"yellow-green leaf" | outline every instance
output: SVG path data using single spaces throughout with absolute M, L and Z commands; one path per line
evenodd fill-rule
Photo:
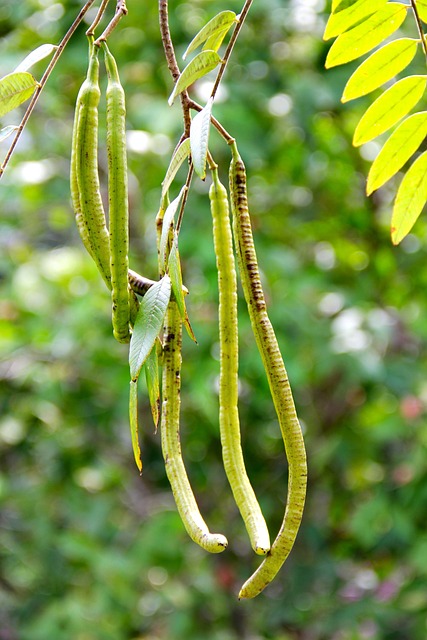
M 373 139 L 386 131 L 395 124 L 409 112 L 417 103 L 421 98 L 425 90 L 427 76 L 420 76 L 416 75 L 401 79 L 383 93 L 368 109 L 359 121 L 354 134 L 353 143 L 354 146 L 359 146 Z
M 369 195 L 375 190 L 382 186 L 386 182 L 405 164 L 416 151 L 427 135 L 427 112 L 423 111 L 412 115 L 405 119 L 396 129 L 385 143 L 383 147 L 374 161 L 369 172 L 367 182 L 367 195 Z
M 221 59 L 217 52 L 209 50 L 201 52 L 194 57 L 183 70 L 177 81 L 168 101 L 171 106 L 175 98 L 175 97 L 185 90 L 198 79 L 202 77 L 214 69 L 221 61 Z
M 363 19 L 373 15 L 379 9 L 386 5 L 387 0 L 359 0 L 344 8 L 338 6 L 336 11 L 332 12 L 326 25 L 323 39 L 326 40 L 337 36 L 346 31 Z
M 427 23 L 427 0 L 416 0 L 415 3 L 417 8 L 418 14 L 420 18 L 423 22 Z
M 211 97 L 202 111 L 197 114 L 191 122 L 190 135 L 191 154 L 195 172 L 204 181 L 206 174 L 206 161 L 208 146 L 213 100 Z
M 185 300 L 185 296 L 188 292 L 183 286 L 181 265 L 178 244 L 178 238 L 176 232 L 174 232 L 172 246 L 169 257 L 168 264 L 168 269 L 171 280 L 172 289 L 180 314 L 182 320 L 189 336 L 193 341 L 197 343 L 193 330 L 191 326 L 186 308 Z
M 186 137 L 177 148 L 174 153 L 172 157 L 164 179 L 162 183 L 162 199 L 163 199 L 169 188 L 177 172 L 183 163 L 186 158 L 190 155 L 190 139 Z
M 162 227 L 159 245 L 159 263 L 162 269 L 166 267 L 168 256 L 168 251 L 170 234 L 173 227 L 174 219 L 176 213 L 178 209 L 184 194 L 188 188 L 185 184 L 179 194 L 168 206 L 164 214 L 162 222 Z
M 142 472 L 142 463 L 138 432 L 138 418 L 137 395 L 137 381 L 131 381 L 130 384 L 129 413 L 129 417 L 133 452 L 136 464 L 141 474 Z
M 0 117 L 2 117 L 6 114 L 19 106 L 25 101 L 30 98 L 38 84 L 34 77 L 29 72 L 16 72 L 7 75 L 0 79 Z
M 392 215 L 391 226 L 391 235 L 393 244 L 398 245 L 411 230 L 422 210 L 427 200 L 427 152 L 423 152 L 417 159 L 409 169 L 405 175 L 401 183 L 397 193 Z
M 384 40 L 395 32 L 399 28 L 406 18 L 408 6 L 401 3 L 390 2 L 385 6 L 367 19 L 350 30 L 340 35 L 333 44 L 326 58 L 325 67 L 328 68 L 349 62 L 363 55 L 378 45 Z
M 187 55 L 198 47 L 207 40 L 212 39 L 212 41 L 217 41 L 218 37 L 220 37 L 220 42 L 219 47 L 223 39 L 233 23 L 236 21 L 236 14 L 232 11 L 222 11 L 212 18 L 197 34 L 190 43 L 183 55 L 183 59 L 185 59 Z
M 414 57 L 416 52 L 419 41 L 415 39 L 407 38 L 401 38 L 385 45 L 375 52 L 357 68 L 348 81 L 345 87 L 341 101 L 345 102 L 367 94 L 379 87 L 391 79 L 407 67 Z
M 147 387 L 155 430 L 157 431 L 160 415 L 160 398 L 159 375 L 159 369 L 157 349 L 157 344 L 155 344 L 152 349 L 144 365 Z

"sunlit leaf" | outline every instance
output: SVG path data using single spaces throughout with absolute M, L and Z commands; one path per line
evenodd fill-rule
M 405 175 L 399 187 L 394 205 L 391 223 L 391 235 L 393 244 L 399 244 L 411 230 L 422 210 L 427 200 L 427 152 L 423 152 L 417 159 L 409 169 Z
M 213 100 L 214 99 L 210 98 L 203 110 L 198 113 L 191 122 L 190 135 L 191 154 L 195 172 L 204 181 L 206 174 L 206 161 L 208 146 Z
M 164 318 L 169 301 L 171 292 L 171 284 L 169 276 L 165 275 L 162 279 L 154 284 L 147 292 L 141 301 L 140 306 L 135 322 L 132 336 L 130 344 L 129 359 L 131 379 L 136 380 L 140 373 L 142 367 L 149 355 L 159 333 L 162 327 Z
M 162 268 L 166 268 L 167 258 L 168 258 L 167 253 L 169 236 L 175 215 L 181 202 L 183 195 L 188 188 L 184 185 L 179 194 L 168 206 L 163 216 L 162 227 L 159 246 L 159 263 Z
M 174 153 L 172 157 L 164 179 L 162 183 L 162 198 L 164 197 L 170 186 L 177 172 L 183 163 L 190 154 L 190 140 L 191 139 L 187 138 L 183 140 Z
M 182 72 L 177 81 L 168 101 L 171 106 L 177 95 L 184 91 L 198 79 L 202 77 L 214 69 L 222 60 L 216 51 L 207 50 L 199 53 L 191 60 Z
M 427 23 L 427 0 L 416 0 L 416 6 L 418 14 L 420 18 L 423 22 Z
M 142 472 L 142 462 L 138 431 L 138 416 L 137 393 L 137 381 L 130 381 L 129 413 L 129 416 L 132 446 L 135 462 L 141 474 Z
M 38 62 L 51 55 L 52 52 L 58 48 L 56 45 L 48 44 L 43 44 L 31 52 L 18 66 L 15 70 L 15 72 L 24 72 L 28 70 L 32 66 Z
M 367 187 L 367 193 L 369 196 L 372 192 L 380 187 L 394 175 L 406 163 L 419 147 L 427 135 L 427 112 L 421 112 L 412 115 L 405 119 L 392 134 L 383 147 L 374 161 L 368 174 Z
M 359 0 L 345 8 L 337 7 L 336 11 L 332 12 L 327 22 L 323 38 L 325 40 L 335 37 L 348 30 L 359 21 L 372 15 L 379 9 L 386 5 L 387 0 Z
M 168 265 L 169 273 L 171 279 L 172 291 L 180 313 L 181 318 L 186 328 L 189 337 L 195 342 L 197 342 L 187 314 L 185 299 L 185 289 L 183 286 L 181 265 L 178 246 L 178 239 L 175 233 L 169 257 Z
M 26 72 L 19 72 L 17 73 L 11 73 L 0 79 L 0 117 L 16 108 L 29 98 L 30 98 L 38 84 L 34 77 L 30 74 Z
M 391 79 L 407 67 L 414 57 L 416 53 L 419 41 L 408 38 L 401 38 L 385 45 L 373 54 L 359 66 L 349 79 L 344 90 L 341 102 L 345 102 L 367 94 L 379 87 Z
M 383 93 L 368 109 L 359 121 L 354 134 L 353 143 L 354 146 L 359 146 L 373 139 L 386 131 L 395 124 L 409 112 L 417 103 L 421 98 L 425 90 L 427 80 L 427 76 L 412 76 L 401 79 Z
M 404 4 L 395 2 L 391 2 L 364 21 L 348 31 L 340 35 L 333 44 L 326 58 L 325 67 L 328 68 L 349 62 L 363 55 L 378 45 L 384 40 L 395 32 L 399 28 L 406 18 L 408 6 Z
M 232 25 L 236 20 L 236 14 L 232 11 L 222 11 L 211 19 L 197 34 L 190 43 L 183 56 L 184 60 L 189 53 L 193 51 L 206 41 L 212 38 L 215 42 L 219 35 L 222 35 L 221 42 Z
M 19 126 L 15 125 L 8 125 L 0 130 L 0 142 L 1 142 L 11 135 L 12 133 L 18 129 L 19 129 Z
M 152 415 L 156 432 L 159 423 L 160 413 L 160 397 L 159 374 L 159 367 L 157 349 L 156 344 L 155 344 L 145 362 L 144 367 L 149 398 Z

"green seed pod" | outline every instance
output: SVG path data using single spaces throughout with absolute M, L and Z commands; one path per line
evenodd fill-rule
M 240 429 L 238 409 L 238 332 L 237 309 L 237 286 L 227 192 L 219 180 L 217 168 L 212 171 L 213 180 L 209 193 L 213 221 L 214 243 L 218 273 L 219 303 L 220 369 L 219 397 L 220 409 L 220 430 L 224 467 L 237 505 L 240 511 L 250 538 L 252 547 L 257 554 L 264 555 L 270 550 L 270 541 L 267 526 L 246 472 L 241 445 Z
M 287 502 L 283 522 L 269 553 L 260 566 L 244 584 L 239 594 L 239 598 L 252 598 L 259 594 L 273 579 L 287 558 L 292 548 L 301 522 L 305 500 L 307 479 L 307 469 L 305 449 L 301 428 L 298 420 L 287 374 L 274 331 L 268 316 L 261 281 L 253 239 L 247 200 L 245 168 L 234 142 L 232 146 L 232 160 L 230 168 L 230 189 L 232 204 L 233 228 L 238 264 L 244 294 L 247 304 L 251 323 L 257 345 L 262 359 L 279 422 L 285 446 L 289 469 Z
M 182 332 L 182 322 L 176 302 L 169 302 L 166 318 L 164 340 L 162 390 L 163 396 L 161 422 L 161 442 L 166 471 L 180 516 L 190 538 L 208 552 L 219 553 L 225 550 L 228 545 L 227 539 L 223 535 L 210 533 L 208 528 L 201 515 L 188 479 L 181 452 L 179 423 L 180 411 L 180 375 L 182 358 L 181 354 Z
M 130 318 L 130 310 L 128 284 L 129 221 L 128 206 L 128 188 L 126 142 L 125 117 L 126 113 L 124 91 L 120 82 L 117 65 L 105 42 L 103 43 L 108 81 L 106 97 L 107 103 L 107 150 L 109 174 L 108 183 L 109 210 L 110 258 L 112 293 L 112 312 L 113 332 L 116 339 L 120 342 L 128 342 L 130 338 L 129 322 Z
M 90 39 L 90 53 L 88 73 L 77 98 L 73 136 L 70 180 L 73 205 L 75 210 L 77 226 L 84 245 L 94 260 L 108 288 L 111 289 L 109 232 L 106 227 L 104 210 L 100 191 L 98 171 L 98 108 L 100 93 L 98 78 L 99 74 L 98 50 L 92 44 L 93 39 Z

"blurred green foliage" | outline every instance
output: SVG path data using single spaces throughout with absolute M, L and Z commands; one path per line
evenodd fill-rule
M 216 277 L 206 185 L 195 181 L 180 236 L 185 282 L 190 290 L 189 311 L 199 344 L 184 343 L 182 430 L 184 454 L 201 508 L 213 530 L 224 531 L 231 543 L 227 553 L 210 557 L 189 541 L 174 507 L 143 388 L 139 397 L 145 471 L 141 479 L 133 463 L 127 415 L 128 387 L 127 349 L 112 339 L 109 296 L 78 239 L 70 204 L 68 174 L 74 100 L 85 73 L 87 52 L 83 26 L 76 33 L 51 78 L 1 184 L 0 252 L 0 621 L 0 640 L 350 640 L 424 640 L 427 634 L 427 381 L 426 221 L 423 217 L 398 249 L 389 240 L 390 205 L 395 183 L 366 200 L 363 186 L 373 145 L 357 150 L 350 147 L 354 126 L 369 98 L 342 107 L 339 100 L 349 69 L 322 70 L 328 46 L 320 40 L 326 15 L 322 2 L 265 0 L 254 5 L 234 51 L 215 114 L 236 138 L 248 168 L 250 196 L 259 260 L 264 273 L 270 313 L 282 347 L 305 432 L 309 463 L 309 487 L 306 511 L 295 548 L 275 582 L 254 601 L 236 601 L 237 588 L 257 566 L 222 470 L 217 420 L 218 333 Z M 129 160 L 133 267 L 150 277 L 156 276 L 155 217 L 163 174 L 181 129 L 179 106 L 167 107 L 171 84 L 160 44 L 156 3 L 128 1 L 129 14 L 110 40 L 128 98 Z M 243 303 L 241 309 L 241 416 L 247 466 L 273 535 L 282 520 L 286 490 L 286 464 L 277 423 Z M 10 72 L 29 51 L 44 42 L 58 42 L 81 6 L 78 1 L 6 0 L 0 8 L 0 73 Z M 171 3 L 171 30 L 180 55 L 196 31 L 220 9 L 241 9 L 237 2 L 191 0 Z M 225 181 L 229 151 L 213 131 L 211 145 Z M 104 186 L 106 169 L 104 121 L 101 116 L 100 171 Z M 199 82 L 194 93 L 202 103 L 207 89 Z M 18 121 L 14 111 L 4 124 Z M 40 78 L 43 62 L 33 70 Z

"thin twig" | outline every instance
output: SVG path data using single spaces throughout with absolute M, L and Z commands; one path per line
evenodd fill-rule
M 219 86 L 225 71 L 232 52 L 233 48 L 244 22 L 253 0 L 246 0 L 243 8 L 238 18 L 238 21 L 229 42 L 227 47 L 220 67 L 211 93 L 211 97 L 214 98 Z
M 427 45 L 426 40 L 423 29 L 422 23 L 418 13 L 418 8 L 417 10 L 416 4 L 414 0 L 410 0 L 412 11 L 413 9 L 414 16 L 417 26 L 421 41 L 425 56 L 427 57 Z
M 87 37 L 88 36 L 94 36 L 94 33 L 96 28 L 102 19 L 103 16 L 108 4 L 109 0 L 102 0 L 102 2 L 99 8 L 96 16 L 93 22 L 89 28 L 86 32 Z
M 95 0 L 88 0 L 79 13 L 73 22 L 71 26 L 58 46 L 53 56 L 36 89 L 18 128 L 14 138 L 9 148 L 3 163 L 0 168 L 0 178 L 1 178 L 19 139 L 32 113 L 42 91 L 51 73 L 68 42 L 81 22 L 84 16 Z
M 128 11 L 126 4 L 126 0 L 117 0 L 115 15 L 99 38 L 95 41 L 94 45 L 99 47 L 102 42 L 106 42 L 108 38 L 117 26 L 121 19 L 123 17 L 127 15 Z
M 180 71 L 175 54 L 174 48 L 170 32 L 168 16 L 168 0 L 159 0 L 159 18 L 161 38 L 168 67 L 174 83 L 175 84 L 180 75 Z M 183 91 L 180 95 L 181 104 L 182 108 L 184 125 L 184 138 L 188 137 L 190 133 L 190 129 L 191 121 L 188 91 Z

